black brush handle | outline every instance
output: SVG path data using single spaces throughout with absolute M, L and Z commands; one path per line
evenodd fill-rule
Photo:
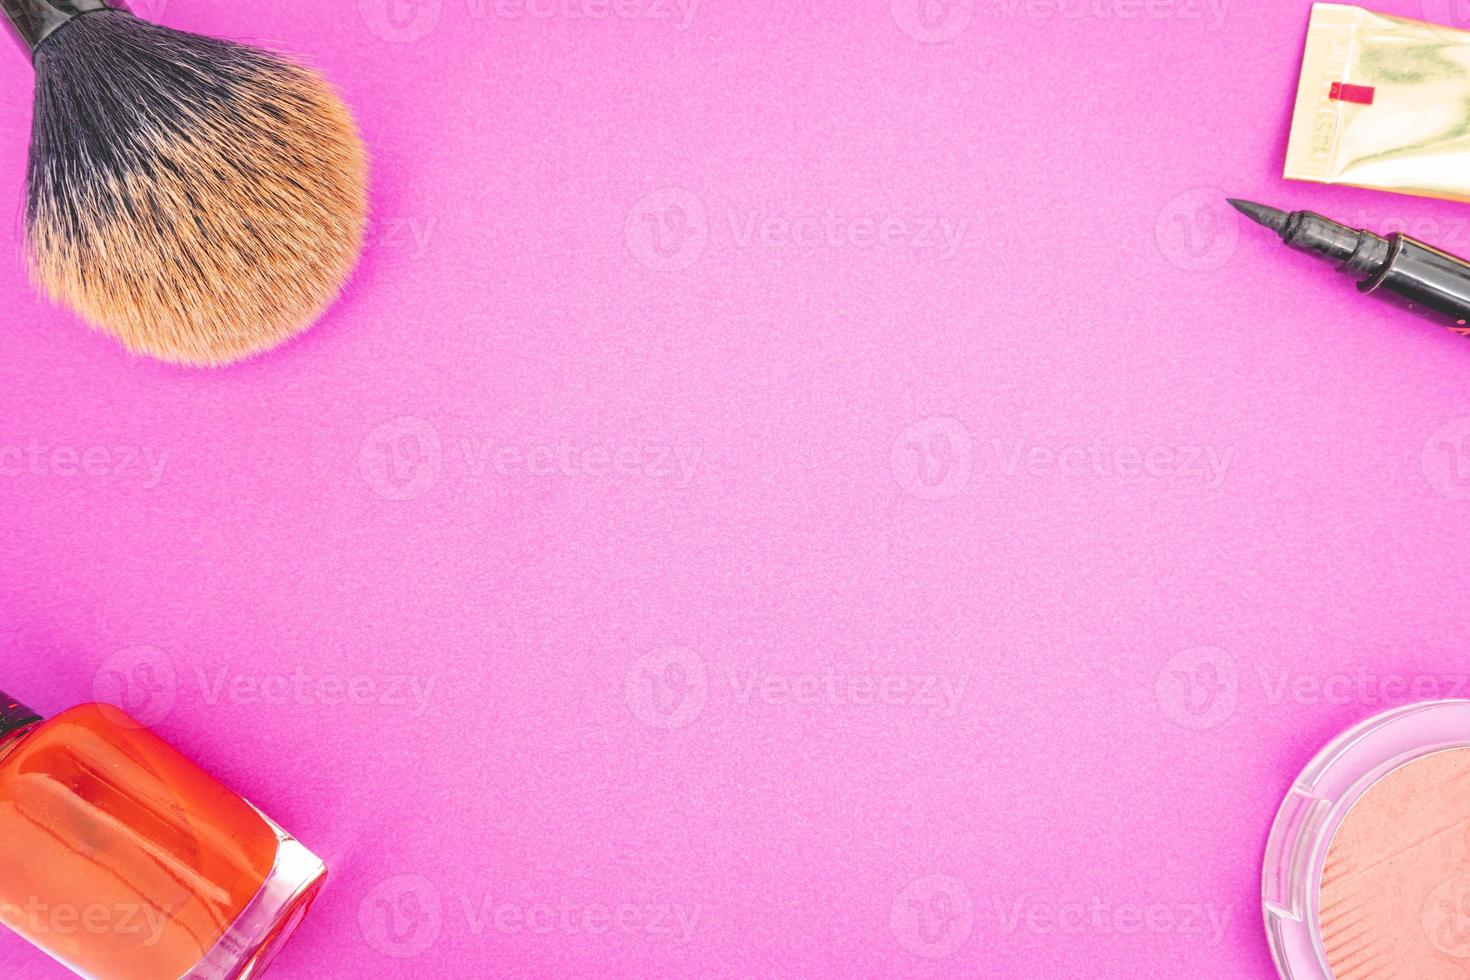
M 124 5 L 103 0 L 0 0 L 0 5 L 8 19 L 12 32 L 22 45 L 31 53 L 55 31 L 76 17 L 96 11 L 114 9 L 125 9 Z

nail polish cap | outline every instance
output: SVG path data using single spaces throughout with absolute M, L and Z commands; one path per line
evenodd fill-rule
M 20 728 L 43 721 L 43 717 L 0 690 L 0 740 L 9 733 Z

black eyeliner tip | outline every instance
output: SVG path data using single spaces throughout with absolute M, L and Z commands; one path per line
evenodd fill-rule
M 1290 216 L 1288 212 L 1252 202 L 1239 199 L 1229 198 L 1228 203 L 1235 209 L 1259 224 L 1275 231 L 1279 234 L 1285 231 Z

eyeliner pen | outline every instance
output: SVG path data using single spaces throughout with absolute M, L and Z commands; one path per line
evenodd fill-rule
M 1228 199 L 1231 206 L 1254 221 L 1277 232 L 1288 246 L 1336 265 L 1339 271 L 1358 280 L 1357 290 L 1391 300 L 1416 315 L 1439 322 L 1462 335 L 1470 335 L 1470 263 L 1399 232 L 1384 237 L 1369 231 L 1354 229 L 1309 211 L 1288 212 L 1244 200 Z

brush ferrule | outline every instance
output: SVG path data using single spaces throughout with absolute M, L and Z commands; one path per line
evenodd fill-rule
M 13 34 L 29 53 L 33 54 L 38 47 L 57 30 L 78 16 L 102 10 L 125 9 L 123 3 L 104 0 L 0 0 L 0 9 L 4 10 Z

